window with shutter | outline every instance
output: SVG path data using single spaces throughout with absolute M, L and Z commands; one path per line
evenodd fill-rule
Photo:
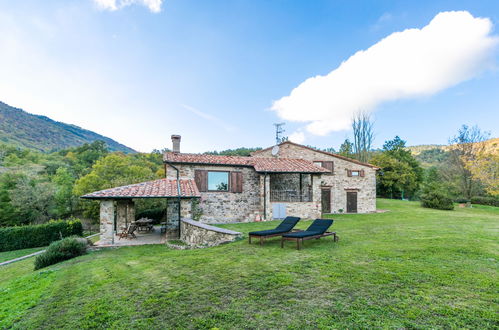
M 231 192 L 238 193 L 242 193 L 242 183 L 243 185 L 242 178 L 242 172 L 231 172 L 231 183 L 230 181 L 231 187 Z
M 323 167 L 327 169 L 332 173 L 334 172 L 334 165 L 333 161 L 323 161 L 322 163 L 322 167 Z
M 207 187 L 207 171 L 203 170 L 195 170 L 195 182 L 199 191 L 201 192 L 205 192 L 208 190 Z

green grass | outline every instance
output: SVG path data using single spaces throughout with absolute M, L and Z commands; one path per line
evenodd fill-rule
M 32 248 L 17 250 L 4 252 L 0 252 L 0 262 L 2 262 L 10 260 L 27 255 L 44 249 L 47 247 L 38 247 L 36 248 Z
M 336 221 L 333 226 L 341 240 L 334 244 L 330 238 L 306 242 L 303 250 L 297 251 L 290 241 L 283 250 L 278 239 L 268 241 L 265 246 L 249 245 L 246 240 L 213 248 L 193 250 L 174 250 L 158 245 L 103 250 L 49 267 L 41 271 L 33 271 L 33 260 L 26 260 L 0 268 L 0 327 L 25 328 L 216 328 L 288 328 L 292 329 L 315 328 L 499 328 L 498 305 L 498 236 L 499 208 L 479 208 L 442 211 L 420 208 L 417 203 L 385 200 L 378 200 L 378 208 L 391 210 L 381 214 L 332 216 Z M 244 232 L 273 227 L 276 222 L 265 223 L 233 224 L 224 227 Z M 299 227 L 304 229 L 310 223 L 302 222 Z

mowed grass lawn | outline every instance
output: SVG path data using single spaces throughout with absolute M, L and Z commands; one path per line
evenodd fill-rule
M 378 208 L 391 210 L 386 213 L 363 215 L 335 215 L 333 228 L 340 235 L 340 241 L 334 244 L 331 238 L 307 241 L 303 250 L 297 251 L 291 241 L 281 250 L 279 239 L 270 240 L 263 246 L 247 244 L 247 239 L 213 248 L 181 251 L 159 246 L 128 247 L 102 250 L 37 271 L 33 271 L 33 258 L 0 268 L 0 328 L 185 328 L 350 328 L 354 327 L 409 328 L 499 328 L 498 305 L 498 242 L 499 208 L 487 207 L 441 211 L 420 208 L 418 203 L 384 200 L 378 200 Z M 224 227 L 245 232 L 274 227 L 276 222 L 224 225 Z M 305 228 L 310 222 L 301 222 L 299 228 Z

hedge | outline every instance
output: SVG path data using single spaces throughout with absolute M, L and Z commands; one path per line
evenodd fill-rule
M 471 203 L 473 204 L 477 204 L 493 206 L 499 207 L 499 198 L 491 197 L 477 196 L 471 198 Z
M 77 236 L 82 236 L 83 232 L 82 223 L 78 220 L 72 220 L 68 221 L 58 220 L 56 221 L 52 220 L 46 224 L 8 227 L 0 228 L 0 252 L 37 247 L 41 247 L 49 245 L 51 242 L 59 240 L 64 237 L 76 235 Z
M 85 238 L 78 237 L 72 236 L 74 237 L 67 237 L 63 239 L 58 241 L 52 242 L 46 250 L 46 251 L 36 257 L 34 265 L 35 270 L 63 261 L 67 260 L 83 255 L 87 253 L 87 247 L 88 243 Z

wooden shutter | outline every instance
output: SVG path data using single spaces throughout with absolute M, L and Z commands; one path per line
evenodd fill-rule
M 231 172 L 230 183 L 231 187 L 230 191 L 236 193 L 242 193 L 242 172 Z
M 199 191 L 201 192 L 205 192 L 208 190 L 207 187 L 207 171 L 205 170 L 195 170 L 195 182 Z
M 331 161 L 323 161 L 322 163 L 322 167 L 326 168 L 327 169 L 332 173 L 333 173 L 334 169 L 334 163 Z
M 365 176 L 365 171 L 363 170 L 360 171 L 360 176 L 363 177 Z
M 352 177 L 352 171 L 348 169 L 347 170 L 347 175 L 348 177 Z

